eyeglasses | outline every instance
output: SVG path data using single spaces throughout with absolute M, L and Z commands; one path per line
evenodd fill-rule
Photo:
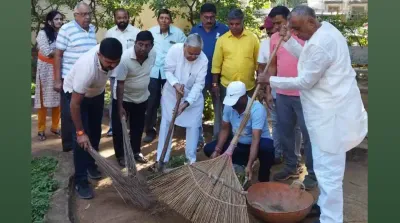
M 82 13 L 74 13 L 83 17 L 89 16 L 89 17 L 93 16 L 93 12 L 86 12 Z

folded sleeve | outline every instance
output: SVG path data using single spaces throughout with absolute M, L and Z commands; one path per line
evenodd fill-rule
M 307 54 L 302 64 L 302 68 L 299 72 L 298 77 L 293 78 L 272 76 L 270 79 L 270 84 L 272 88 L 287 90 L 305 90 L 310 89 L 319 81 L 331 64 L 332 59 L 328 53 L 324 49 L 320 47 L 315 45 L 311 45 L 307 50 Z
M 283 44 L 283 47 L 291 53 L 291 54 L 297 58 L 299 58 L 302 50 L 303 48 L 303 46 L 299 43 L 292 37 L 289 40 Z

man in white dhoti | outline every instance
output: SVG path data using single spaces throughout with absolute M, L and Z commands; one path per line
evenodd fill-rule
M 208 62 L 206 55 L 202 52 L 203 44 L 201 37 L 197 34 L 190 34 L 185 43 L 176 43 L 170 48 L 166 56 L 164 69 L 167 81 L 163 88 L 161 100 L 162 115 L 157 152 L 157 162 L 159 161 L 167 134 L 168 128 L 170 124 L 174 107 L 176 103 L 176 94 L 183 94 L 182 102 L 178 110 L 178 115 L 175 122 L 176 125 L 186 128 L 186 157 L 190 164 L 196 162 L 196 152 L 199 132 L 199 128 L 202 123 L 202 117 L 204 105 L 204 100 L 202 92 L 205 85 L 205 78 L 207 74 Z M 166 154 L 164 162 L 168 162 L 171 150 L 171 140 L 169 140 L 168 150 Z M 181 91 L 182 84 L 184 87 L 184 91 Z
M 346 152 L 358 145 L 365 137 L 368 131 L 368 119 L 357 84 L 355 71 L 352 67 L 347 42 L 341 32 L 328 22 L 318 23 L 314 10 L 306 6 L 297 6 L 291 13 L 289 20 L 289 28 L 285 26 L 281 29 L 281 35 L 285 37 L 283 47 L 299 58 L 298 67 L 298 77 L 292 78 L 262 75 L 258 82 L 270 84 L 271 88 L 282 89 L 300 89 L 300 95 L 305 121 L 311 139 L 315 173 L 319 184 L 320 193 L 318 201 L 321 211 L 319 222 L 324 223 L 343 223 L 343 180 L 345 168 Z M 306 42 L 303 47 L 291 38 L 289 29 Z

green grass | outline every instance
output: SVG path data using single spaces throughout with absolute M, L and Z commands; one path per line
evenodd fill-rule
M 185 155 L 179 155 L 177 156 L 172 156 L 168 163 L 166 167 L 169 168 L 174 168 L 184 165 L 184 163 L 186 160 L 186 159 Z
M 31 221 L 36 223 L 43 222 L 44 216 L 47 212 L 50 206 L 50 201 L 52 194 L 56 191 L 58 187 L 58 182 L 52 177 L 57 167 L 58 162 L 55 158 L 49 157 L 39 157 L 41 158 L 36 158 L 31 161 L 31 207 L 32 205 Z

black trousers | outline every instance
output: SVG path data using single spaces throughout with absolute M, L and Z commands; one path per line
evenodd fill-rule
M 101 137 L 101 133 L 102 129 L 101 127 L 104 107 L 104 92 L 99 95 L 92 98 L 84 98 L 82 102 L 80 107 L 81 113 L 81 118 L 83 126 L 85 132 L 88 136 L 91 144 L 94 149 L 98 151 Z M 72 131 L 73 133 L 69 136 L 72 138 L 73 146 L 73 152 L 75 171 L 75 183 L 87 179 L 87 168 L 97 168 L 95 161 L 90 154 L 80 147 L 77 141 L 75 126 L 72 123 Z M 70 105 L 71 97 L 71 93 L 65 93 L 66 98 Z M 70 108 L 69 106 L 65 108 L 68 109 L 69 114 L 70 112 Z
M 74 125 L 71 118 L 70 109 L 70 100 L 67 95 L 62 89 L 60 93 L 61 97 L 60 101 L 61 113 L 61 134 L 62 146 L 64 150 L 69 150 L 73 148 L 73 134 L 75 134 L 74 127 Z
M 150 95 L 148 99 L 148 103 L 146 112 L 145 123 L 145 127 L 146 135 L 151 135 L 155 136 L 157 133 L 156 134 L 157 115 L 157 111 L 160 106 L 161 95 L 162 89 L 166 81 L 165 79 L 162 79 L 160 73 L 158 78 L 150 78 L 150 82 L 148 88 Z
M 259 144 L 258 158 L 260 163 L 258 179 L 261 182 L 268 182 L 270 177 L 270 170 L 274 162 L 274 151 L 273 140 L 268 138 L 261 138 Z M 246 144 L 238 143 L 237 146 L 232 155 L 232 162 L 237 165 L 246 166 L 249 158 L 251 144 Z M 204 152 L 207 157 L 210 157 L 215 150 L 216 145 L 218 140 L 215 140 L 205 145 Z M 222 149 L 222 153 L 221 154 L 227 150 L 233 137 L 231 135 L 225 143 Z
M 145 114 L 147 106 L 147 101 L 137 104 L 131 102 L 127 102 L 123 101 L 123 106 L 127 114 L 130 131 L 130 141 L 132 149 L 134 154 L 137 154 L 141 152 L 141 144 L 142 136 L 144 129 L 145 118 Z M 112 121 L 113 137 L 113 141 L 116 159 L 124 158 L 123 138 L 121 120 L 118 107 L 117 100 L 113 99 L 112 104 Z

